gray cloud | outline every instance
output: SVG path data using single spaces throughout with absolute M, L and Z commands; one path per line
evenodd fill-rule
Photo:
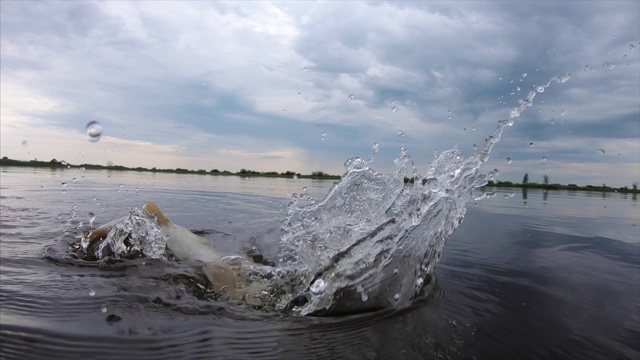
M 342 162 L 353 155 L 368 156 L 374 140 L 383 145 L 375 165 L 389 171 L 401 145 L 409 148 L 417 163 L 426 164 L 434 151 L 458 146 L 466 153 L 473 151 L 529 90 L 532 85 L 545 83 L 553 76 L 570 71 L 573 77 L 567 84 L 554 84 L 536 97 L 535 103 L 505 134 L 487 167 L 499 167 L 503 178 L 518 181 L 548 153 L 542 169 L 560 171 L 560 163 L 587 164 L 593 171 L 587 178 L 570 172 L 549 175 L 561 182 L 629 184 L 640 177 L 640 104 L 640 58 L 638 2 L 595 2 L 429 2 L 227 3 L 146 3 L 2 2 L 1 50 L 2 70 L 2 154 L 20 159 L 35 155 L 10 140 L 18 135 L 29 138 L 28 126 L 49 126 L 78 133 L 89 118 L 101 121 L 107 134 L 121 140 L 143 141 L 179 149 L 169 165 L 182 167 L 202 161 L 219 168 L 242 161 L 236 168 L 342 172 Z M 238 158 L 225 162 L 215 154 Z M 73 159 L 74 154 L 59 154 L 59 158 Z M 507 167 L 504 160 L 507 156 L 515 160 Z M 605 147 L 603 157 L 596 149 Z M 602 64 L 616 64 L 612 70 Z M 623 170 L 611 172 L 611 165 Z

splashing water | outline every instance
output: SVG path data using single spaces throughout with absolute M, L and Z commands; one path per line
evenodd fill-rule
M 96 258 L 103 258 L 107 249 L 116 257 L 123 256 L 127 256 L 138 253 L 147 257 L 156 259 L 165 257 L 167 238 L 155 220 L 147 215 L 144 211 L 138 208 L 133 208 L 126 219 L 118 223 L 112 228 L 107 237 L 100 245 L 96 251 Z
M 377 151 L 368 159 L 356 157 L 345 161 L 346 171 L 341 181 L 333 187 L 321 202 L 301 207 L 294 201 L 289 208 L 289 216 L 282 228 L 282 243 L 281 260 L 283 277 L 293 287 L 293 291 L 282 298 L 278 307 L 285 308 L 293 303 L 293 312 L 300 315 L 338 313 L 377 309 L 391 306 L 402 307 L 428 290 L 435 267 L 447 239 L 463 220 L 468 202 L 484 198 L 477 190 L 498 175 L 497 169 L 485 174 L 478 173 L 480 166 L 487 161 L 494 145 L 499 141 L 506 126 L 512 126 L 516 117 L 533 104 L 533 99 L 553 82 L 563 83 L 570 79 L 570 73 L 551 78 L 546 84 L 531 87 L 526 98 L 520 100 L 519 105 L 511 110 L 507 119 L 499 121 L 493 135 L 487 136 L 483 149 L 467 157 L 462 156 L 458 149 L 445 150 L 433 161 L 425 175 L 419 175 L 406 149 L 401 149 L 400 155 L 395 161 L 398 169 L 390 174 L 379 173 L 370 167 Z M 404 177 L 414 178 L 414 183 L 405 184 Z

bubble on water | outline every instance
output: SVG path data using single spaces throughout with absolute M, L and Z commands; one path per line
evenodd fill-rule
M 91 297 L 95 296 L 95 292 L 91 287 L 89 290 L 89 296 L 91 296 Z
M 108 309 L 106 305 L 102 305 L 101 307 L 101 311 L 102 313 L 106 313 Z
M 522 74 L 523 79 L 525 76 L 526 78 L 528 74 L 526 72 Z
M 89 137 L 89 141 L 93 142 L 97 142 L 101 138 L 103 129 L 100 123 L 94 120 L 90 121 L 86 124 L 86 132 Z
M 323 293 L 327 286 L 324 280 L 320 279 L 316 279 L 313 283 L 309 288 L 311 292 L 315 295 L 319 295 Z
M 348 100 L 354 100 L 355 98 L 356 97 L 352 94 L 349 94 L 348 96 Z
M 632 44 L 629 44 L 629 50 L 634 50 L 635 48 L 636 47 Z
M 537 85 L 536 90 L 538 93 L 543 93 L 545 89 L 544 86 L 538 86 Z
M 529 147 L 534 147 L 534 143 L 532 142 L 530 142 L 529 145 Z
M 399 109 L 398 108 L 397 106 L 393 106 L 389 109 L 394 113 L 397 113 Z
M 321 133 L 321 140 L 323 141 L 325 140 L 327 136 L 327 132 L 325 131 Z
M 400 129 L 397 134 L 399 136 L 403 136 L 405 135 L 405 131 L 404 129 Z
M 616 65 L 613 63 L 606 61 L 602 65 L 610 70 L 614 69 Z
M 596 149 L 598 150 L 600 154 L 605 154 L 605 149 Z
M 424 179 L 423 182 L 424 186 L 425 186 L 432 192 L 439 192 L 441 188 L 440 184 L 436 178 L 431 178 L 427 179 Z
M 506 158 L 506 163 L 509 164 L 513 163 L 512 162 L 512 159 L 509 157 Z

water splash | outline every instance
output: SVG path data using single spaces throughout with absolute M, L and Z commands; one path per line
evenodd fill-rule
M 494 170 L 485 174 L 479 173 L 480 166 L 487 161 L 494 145 L 500 140 L 505 127 L 511 126 L 526 108 L 532 106 L 534 98 L 553 82 L 563 83 L 570 79 L 570 73 L 551 78 L 546 84 L 531 87 L 525 98 L 509 112 L 509 118 L 500 121 L 493 134 L 487 137 L 483 149 L 465 158 L 456 148 L 439 153 L 424 175 L 419 174 L 406 149 L 402 149 L 395 163 L 398 169 L 391 174 L 380 173 L 370 167 L 376 152 L 368 159 L 356 157 L 345 161 L 346 171 L 341 181 L 333 187 L 322 201 L 306 206 L 298 206 L 295 196 L 289 208 L 289 216 L 282 227 L 281 273 L 286 283 L 291 285 L 293 291 L 283 296 L 277 306 L 282 309 L 293 307 L 293 313 L 301 315 L 348 312 L 393 306 L 402 307 L 424 293 L 431 281 L 435 267 L 447 239 L 464 219 L 467 203 L 492 195 L 479 193 L 477 189 L 496 177 L 499 171 Z M 405 177 L 413 179 L 413 183 L 405 183 Z
M 165 257 L 167 238 L 153 217 L 149 217 L 144 211 L 138 208 L 133 208 L 128 217 L 114 226 L 109 233 L 106 239 L 101 243 L 96 251 L 96 257 L 99 259 L 104 257 L 108 251 L 113 257 L 130 256 L 133 254 L 139 254 L 149 258 L 161 258 Z

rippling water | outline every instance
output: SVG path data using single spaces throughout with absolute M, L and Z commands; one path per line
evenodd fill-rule
M 449 239 L 437 269 L 435 287 L 428 296 L 409 308 L 336 318 L 302 318 L 258 311 L 241 304 L 214 302 L 198 291 L 197 281 L 204 280 L 194 264 L 143 259 L 103 263 L 80 262 L 67 257 L 65 241 L 95 214 L 98 226 L 147 201 L 156 201 L 171 220 L 196 231 L 225 252 L 242 253 L 255 247 L 271 260 L 277 256 L 282 222 L 286 217 L 290 194 L 306 187 L 311 196 L 320 200 L 333 184 L 323 181 L 97 171 L 1 168 L 0 251 L 0 353 L 2 358 L 193 358 L 266 359 L 289 358 L 416 359 L 434 358 L 477 359 L 632 359 L 640 357 L 640 253 L 639 206 L 636 196 L 615 193 L 549 192 L 500 189 L 497 196 L 470 206 L 464 222 Z

